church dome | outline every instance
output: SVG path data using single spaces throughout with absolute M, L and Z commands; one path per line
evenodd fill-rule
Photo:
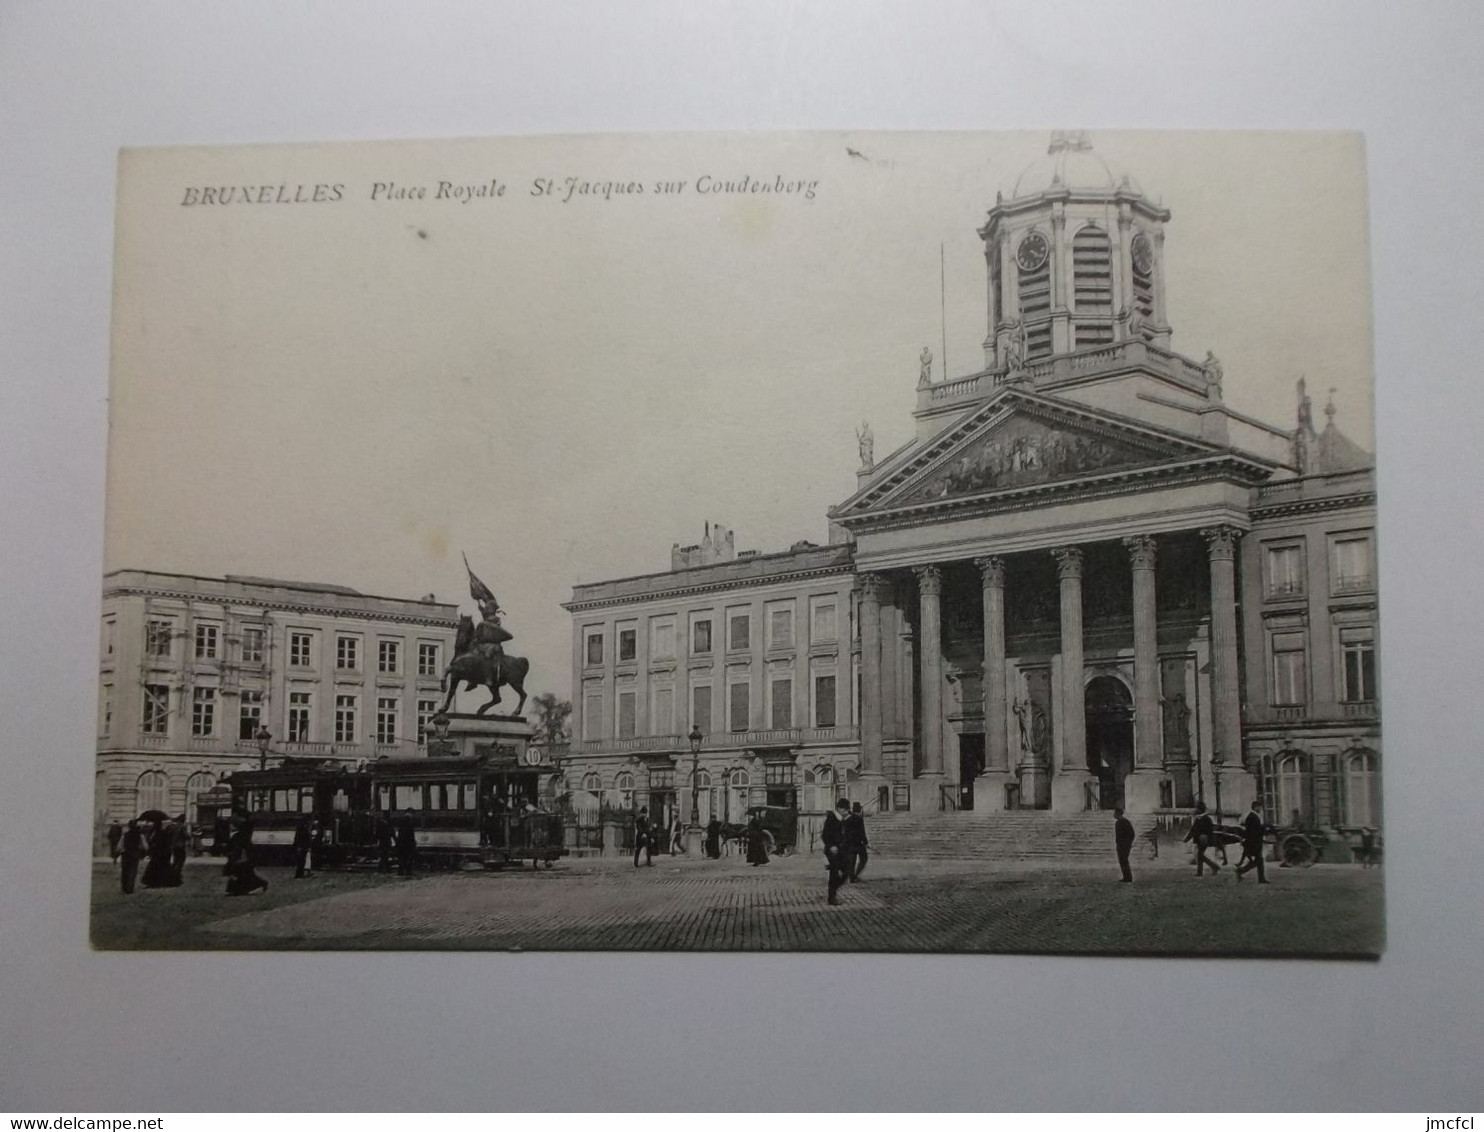
M 1126 174 L 1113 168 L 1094 150 L 1086 131 L 1057 131 L 1053 135 L 1046 154 L 1026 167 L 1015 182 L 1012 197 L 1018 198 L 1065 190 L 1111 193 L 1121 187 L 1140 194 L 1140 187 Z

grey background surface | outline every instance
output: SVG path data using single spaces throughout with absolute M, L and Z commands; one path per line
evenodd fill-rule
M 1476 737 L 1479 411 L 1477 328 L 1481 239 L 1480 21 L 1469 4 L 884 4 L 392 5 L 11 3 L 0 22 L 0 627 L 0 1107 L 24 1110 L 602 1108 L 1466 1108 L 1480 1103 L 1474 1062 L 1481 1009 Z M 1368 135 L 1376 314 L 1377 432 L 1381 463 L 1389 949 L 1380 964 L 951 957 L 736 957 L 705 955 L 92 955 L 85 942 L 115 152 L 119 146 L 705 128 L 1361 128 Z

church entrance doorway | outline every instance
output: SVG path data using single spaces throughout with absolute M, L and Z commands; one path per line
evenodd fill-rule
M 975 803 L 975 782 L 978 776 L 983 773 L 985 762 L 985 738 L 983 734 L 961 734 L 959 738 L 959 791 L 958 808 L 962 810 L 973 810 Z
M 1093 679 L 1085 688 L 1085 721 L 1087 770 L 1096 778 L 1096 806 L 1104 811 L 1124 806 L 1124 780 L 1133 768 L 1133 723 L 1131 695 L 1123 683 L 1112 676 L 1100 676 Z

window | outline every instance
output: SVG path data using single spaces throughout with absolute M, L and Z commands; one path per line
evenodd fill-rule
M 1146 341 L 1153 336 L 1148 324 L 1154 313 L 1154 260 L 1152 254 L 1141 254 L 1140 245 L 1148 252 L 1149 238 L 1143 232 L 1137 232 L 1131 242 L 1133 305 L 1143 324 L 1140 334 Z
M 836 676 L 832 675 L 817 675 L 814 680 L 814 726 L 824 728 L 836 726 Z
M 1267 550 L 1268 596 L 1274 598 L 1298 596 L 1305 592 L 1303 554 L 1302 545 L 1271 546 Z
M 602 784 L 600 775 L 594 771 L 589 771 L 583 777 L 581 781 L 581 786 L 584 791 L 595 794 L 601 793 L 602 789 Z
M 663 659 L 675 657 L 675 625 L 673 619 L 651 620 L 650 659 Z
M 636 646 L 637 630 L 632 627 L 619 627 L 617 637 L 617 660 L 621 662 L 634 660 L 636 656 Z
M 691 653 L 699 655 L 709 655 L 712 651 L 712 622 L 709 618 L 699 619 L 692 622 L 692 644 Z
M 794 643 L 793 628 L 793 609 L 789 607 L 775 607 L 768 611 L 768 647 L 772 649 L 792 648 Z
M 263 692 L 254 690 L 245 690 L 240 693 L 239 708 L 239 720 L 238 739 L 244 741 L 254 740 L 257 729 L 261 725 L 263 704 Z
M 146 622 L 145 629 L 145 652 L 147 656 L 162 657 L 169 657 L 171 653 L 171 622 L 163 620 L 151 620 Z
M 691 713 L 690 720 L 692 727 L 697 728 L 704 734 L 710 734 L 712 727 L 712 685 L 693 685 L 691 692 Z
M 649 788 L 651 792 L 662 791 L 672 791 L 675 787 L 675 769 L 671 767 L 650 767 L 648 772 L 649 780 Z
M 418 675 L 423 676 L 434 676 L 439 675 L 439 647 L 437 643 L 424 642 L 419 644 L 418 661 Z
M 199 771 L 188 776 L 185 787 L 187 820 L 193 822 L 197 819 L 196 806 L 201 796 L 211 789 L 215 784 L 215 775 L 208 771 Z
M 306 742 L 310 740 L 311 728 L 311 693 L 302 691 L 290 691 L 288 698 L 287 740 L 291 742 Z
M 734 612 L 729 615 L 728 636 L 728 650 L 746 650 L 750 648 L 750 614 L 746 612 Z
M 1337 538 L 1332 544 L 1333 558 L 1333 592 L 1340 593 L 1371 590 L 1373 586 L 1371 564 L 1370 541 L 1368 537 Z
M 1341 701 L 1353 703 L 1371 702 L 1377 699 L 1374 628 L 1341 628 L 1340 633 L 1341 650 L 1343 659 Z
M 168 733 L 169 698 L 169 689 L 166 685 L 150 684 L 144 687 L 141 729 L 144 734 L 157 735 L 164 735 Z
M 669 687 L 660 687 L 655 689 L 653 694 L 652 715 L 650 720 L 649 733 L 653 735 L 669 735 L 674 733 L 674 689 Z
M 336 669 L 353 671 L 359 669 L 360 665 L 359 654 L 359 639 L 352 636 L 338 636 L 337 640 L 336 657 Z
M 836 620 L 836 603 L 833 598 L 813 600 L 811 611 L 812 624 L 811 629 L 811 638 L 813 642 L 825 642 L 834 641 L 837 635 Z
M 616 776 L 615 789 L 619 796 L 619 803 L 621 808 L 630 808 L 633 803 L 633 795 L 635 786 L 633 773 L 626 771 L 622 771 Z
M 352 694 L 340 694 L 336 696 L 334 739 L 338 743 L 352 743 L 356 741 L 358 697 Z
M 260 627 L 253 626 L 242 628 L 242 662 L 249 664 L 259 664 L 263 662 L 264 658 L 265 630 Z
M 795 779 L 795 767 L 793 763 L 770 763 L 765 766 L 765 786 L 780 787 L 793 786 Z
M 770 686 L 771 709 L 770 714 L 772 729 L 787 729 L 792 727 L 792 690 L 793 682 L 791 678 L 776 678 L 771 681 Z
M 424 808 L 423 788 L 421 784 L 404 784 L 396 784 L 394 792 L 394 805 L 396 809 L 401 810 L 407 809 L 420 810 Z
M 100 697 L 100 712 L 99 733 L 100 737 L 105 738 L 109 737 L 111 731 L 112 709 L 112 694 L 113 690 L 111 685 L 105 684 L 101 686 Z
M 104 657 L 111 657 L 115 650 L 115 636 L 116 622 L 112 617 L 103 620 L 102 649 Z
M 289 662 L 292 667 L 311 667 L 311 649 L 312 635 L 305 633 L 291 633 L 290 638 L 290 655 Z
M 716 792 L 713 788 L 713 780 L 710 771 L 704 768 L 699 768 L 694 775 L 687 775 L 687 787 L 694 787 L 698 819 L 702 826 L 706 825 L 717 813 Z
M 419 746 L 425 746 L 432 727 L 431 721 L 437 710 L 437 702 L 432 699 L 420 699 L 416 702 L 417 722 L 417 742 Z
M 1373 752 L 1362 750 L 1351 754 L 1344 760 L 1344 823 L 1353 827 L 1379 827 L 1381 823 L 1378 788 L 1379 783 L 1376 758 Z
M 1309 825 L 1312 814 L 1307 756 L 1301 751 L 1285 751 L 1278 758 L 1276 780 L 1277 814 L 1270 819 L 1276 824 L 1297 824 L 1303 826 Z
M 591 741 L 600 739 L 602 735 L 603 714 L 604 710 L 603 697 L 599 694 L 591 694 L 584 697 L 582 728 L 584 740 Z
M 216 624 L 197 624 L 195 628 L 195 659 L 216 659 L 218 654 L 218 644 L 219 630 Z
M 193 690 L 192 705 L 192 735 L 198 737 L 211 737 L 214 733 L 215 723 L 216 687 L 198 687 Z
M 585 650 L 586 664 L 590 666 L 601 665 L 604 660 L 604 640 L 602 631 L 589 631 L 586 636 L 585 643 Z
M 401 670 L 400 659 L 401 653 L 400 646 L 401 642 L 393 640 L 383 640 L 378 642 L 378 672 L 386 674 L 398 674 Z
M 1278 705 L 1298 705 L 1306 702 L 1305 658 L 1305 636 L 1301 633 L 1275 633 L 1272 640 L 1273 682 L 1273 704 Z
M 742 732 L 748 730 L 750 713 L 750 685 L 745 682 L 734 682 L 728 686 L 729 702 L 728 715 L 729 731 Z
M 750 779 L 749 773 L 744 769 L 732 770 L 727 778 L 727 788 L 725 794 L 725 811 L 724 819 L 730 823 L 740 823 L 746 821 Z
M 394 744 L 397 740 L 397 735 L 399 728 L 399 700 L 395 697 L 377 697 L 376 743 L 384 745 Z
M 169 810 L 169 783 L 165 773 L 156 769 L 142 773 L 136 782 L 136 791 L 135 814 L 151 809 L 160 810 Z
M 617 698 L 617 707 L 616 736 L 621 739 L 631 738 L 635 737 L 636 717 L 636 693 L 632 691 L 619 691 Z

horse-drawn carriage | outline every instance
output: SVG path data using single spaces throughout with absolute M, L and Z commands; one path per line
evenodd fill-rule
M 1331 836 L 1322 830 L 1297 826 L 1281 827 L 1266 827 L 1264 833 L 1264 854 L 1271 845 L 1275 850 L 1273 855 L 1283 866 L 1308 868 L 1322 859 L 1326 848 L 1331 842 Z M 1211 847 L 1221 856 L 1223 863 L 1227 863 L 1227 848 L 1234 845 L 1241 846 L 1246 834 L 1241 826 L 1217 824 Z

